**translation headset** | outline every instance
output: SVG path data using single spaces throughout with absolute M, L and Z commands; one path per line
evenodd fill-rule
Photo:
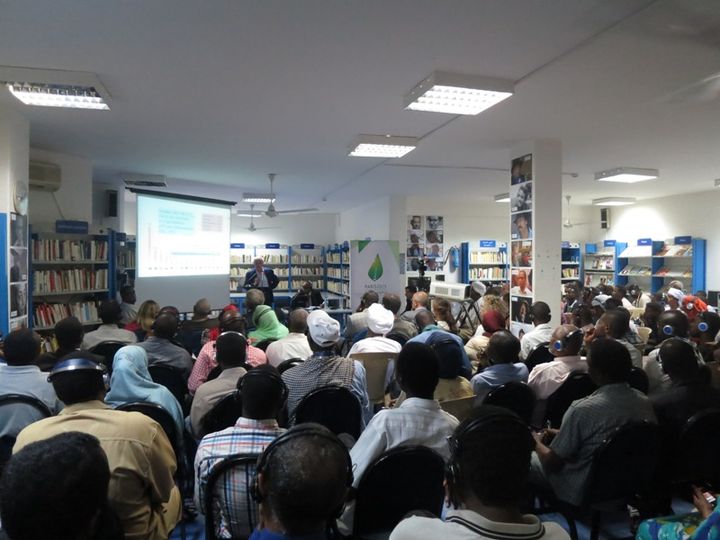
M 513 414 L 492 413 L 485 416 L 473 419 L 458 431 L 447 439 L 451 454 L 446 466 L 445 474 L 448 486 L 448 497 L 452 505 L 457 509 L 460 505 L 460 501 L 458 497 L 460 473 L 460 464 L 459 459 L 462 454 L 464 441 L 468 436 L 477 431 L 484 430 L 494 423 L 503 422 L 511 423 L 527 432 L 528 444 L 532 449 L 535 444 L 532 434 L 528 425 L 517 416 Z
M 336 446 L 343 454 L 346 460 L 345 475 L 345 485 L 349 488 L 352 486 L 354 478 L 352 461 L 349 453 L 345 445 L 333 434 L 320 429 L 314 425 L 303 425 L 301 424 L 284 433 L 272 441 L 258 458 L 256 466 L 256 473 L 254 481 L 250 484 L 250 493 L 252 497 L 257 503 L 261 503 L 264 499 L 264 495 L 260 492 L 258 480 L 259 475 L 263 473 L 268 465 L 271 461 L 273 454 L 277 451 L 279 447 L 293 440 L 303 437 L 314 437 L 322 439 Z M 335 520 L 341 516 L 344 509 L 345 503 L 344 498 L 332 514 Z
M 281 408 L 286 403 L 288 396 L 288 389 L 286 384 L 282 379 L 281 375 L 275 370 L 263 369 L 250 369 L 240 379 L 238 383 L 238 388 L 241 397 L 243 388 L 247 384 L 247 380 L 252 379 L 258 379 L 263 378 L 275 382 L 280 390 L 281 398 Z
M 708 331 L 709 329 L 709 325 L 705 320 L 705 315 L 707 312 L 703 311 L 705 312 L 700 312 L 698 315 L 698 319 L 700 319 L 700 321 L 697 326 L 698 330 L 703 333 Z
M 51 384 L 58 374 L 79 371 L 84 371 L 95 372 L 101 375 L 106 391 L 108 391 L 110 387 L 110 377 L 105 366 L 85 358 L 72 358 L 61 362 L 56 365 L 47 377 L 47 381 Z
M 584 332 L 579 328 L 570 332 L 562 338 L 555 340 L 552 344 L 552 348 L 556 351 L 560 351 L 564 349 L 567 345 L 567 343 L 584 335 Z

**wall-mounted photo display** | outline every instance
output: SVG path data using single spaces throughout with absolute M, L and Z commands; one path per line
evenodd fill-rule
M 12 247 L 18 247 L 27 248 L 28 244 L 28 233 L 27 216 L 20 215 L 15 213 L 11 213 L 10 218 L 10 243 Z
M 27 248 L 10 248 L 10 270 L 9 274 L 11 283 L 16 282 L 27 281 L 28 277 L 28 271 Z
M 27 282 L 23 282 L 10 285 L 10 318 L 22 317 L 27 315 Z
M 409 244 L 406 252 L 406 256 L 410 258 L 410 257 L 415 258 L 424 256 L 424 251 L 422 247 L 418 244 Z
M 532 210 L 511 215 L 511 239 L 516 240 L 533 239 L 532 222 Z
M 511 242 L 511 266 L 516 267 L 532 267 L 533 260 L 532 256 L 533 252 L 532 245 L 533 244 L 532 240 L 525 240 L 521 241 L 515 241 Z
M 426 247 L 426 256 L 430 258 L 443 258 L 443 244 L 428 244 Z
M 443 267 L 443 258 L 445 254 L 444 245 L 444 217 L 437 215 L 407 215 L 407 241 L 405 253 L 407 258 L 405 265 L 407 271 L 419 271 L 421 261 L 425 261 L 427 271 L 433 272 L 442 271 Z
M 532 270 L 524 268 L 511 268 L 511 287 L 510 292 L 511 296 L 519 296 L 532 298 Z
M 425 239 L 423 231 L 417 230 L 407 230 L 407 244 L 414 244 L 423 245 Z
M 520 183 L 532 181 L 532 154 L 529 154 L 513 159 L 511 163 L 511 185 L 521 184 Z
M 510 332 L 519 339 L 522 339 L 523 335 L 533 330 L 533 325 L 529 317 L 529 308 L 532 300 L 525 298 L 511 296 L 511 311 L 512 315 L 510 323 Z
M 528 211 L 532 210 L 532 189 L 533 183 L 531 182 L 518 183 L 520 184 L 511 185 L 510 190 L 510 203 L 511 213 Z
M 435 215 L 431 216 L 426 216 L 426 230 L 444 230 L 444 224 L 443 226 L 444 221 L 443 216 L 438 216 Z
M 420 259 L 416 258 L 407 257 L 406 260 L 406 270 L 409 271 L 418 271 L 419 267 L 419 260 Z
M 425 236 L 427 244 L 443 244 L 443 230 L 426 230 L 426 234 Z

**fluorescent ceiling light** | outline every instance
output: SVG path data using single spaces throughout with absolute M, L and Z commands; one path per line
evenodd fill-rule
M 247 203 L 265 203 L 269 204 L 275 202 L 275 194 L 269 193 L 249 193 L 245 192 L 247 193 L 243 193 L 242 202 Z
M 612 206 L 620 206 L 631 205 L 636 203 L 636 199 L 631 197 L 607 197 L 603 198 L 593 199 L 592 204 L 595 206 L 607 207 Z
M 595 179 L 598 181 L 627 183 L 633 183 L 645 181 L 658 178 L 660 172 L 656 169 L 635 168 L 625 167 L 619 167 L 617 168 L 611 169 L 595 173 Z
M 510 202 L 510 197 L 509 193 L 505 193 L 501 194 L 495 195 L 494 200 L 497 203 L 501 203 Z
M 479 76 L 465 75 L 439 71 L 435 71 L 428 77 L 415 86 L 404 98 L 404 109 L 464 115 L 476 115 L 513 95 L 514 91 L 514 83 L 508 80 Z
M 385 135 L 360 135 L 352 144 L 348 155 L 356 157 L 393 158 L 398 158 L 402 157 L 417 147 L 418 139 L 414 137 L 404 137 Z
M 265 214 L 262 212 L 254 212 L 252 213 L 248 211 L 239 211 L 235 213 L 237 214 L 236 215 L 240 217 L 259 217 Z

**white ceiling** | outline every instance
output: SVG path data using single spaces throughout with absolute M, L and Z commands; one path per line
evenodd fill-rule
M 720 178 L 720 100 L 703 103 L 666 103 L 661 99 L 675 90 L 720 71 L 720 3 L 716 0 L 462 0 L 262 0 L 169 0 L 105 2 L 78 0 L 0 0 L 0 64 L 96 72 L 113 97 L 112 112 L 25 108 L 0 89 L 0 102 L 19 107 L 30 120 L 32 146 L 89 157 L 93 162 L 96 179 L 116 179 L 120 170 L 146 173 L 222 185 L 204 187 L 202 193 L 238 199 L 242 190 L 267 190 L 266 172 L 277 172 L 278 209 L 316 204 L 327 210 L 344 209 L 387 194 L 490 197 L 507 189 L 506 168 L 514 141 L 538 137 L 562 140 L 565 172 L 564 188 L 579 203 L 614 194 L 644 198 L 711 189 L 714 178 Z M 403 111 L 402 95 L 436 68 L 518 80 L 514 97 L 473 118 Z M 417 150 L 393 162 L 345 156 L 348 143 L 360 132 L 423 137 Z M 591 180 L 595 171 L 619 165 L 660 168 L 660 181 L 632 186 L 602 185 Z

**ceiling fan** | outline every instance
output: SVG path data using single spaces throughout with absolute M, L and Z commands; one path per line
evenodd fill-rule
M 668 103 L 705 103 L 713 101 L 720 98 L 720 71 L 683 87 L 668 94 L 661 98 L 661 102 Z
M 244 216 L 247 215 L 250 217 L 250 224 L 246 230 L 253 232 L 261 230 L 277 229 L 281 227 L 256 227 L 254 223 L 254 217 L 259 217 L 265 214 L 261 212 L 257 212 L 254 210 L 255 204 L 250 203 L 250 210 L 247 214 L 243 212 L 238 212 L 238 215 Z
M 564 220 L 563 225 L 564 228 L 569 229 L 573 228 L 574 226 L 589 225 L 597 222 L 589 222 L 573 223 L 570 218 L 570 207 L 571 195 L 566 195 L 565 198 L 567 202 L 567 218 Z
M 263 213 L 268 217 L 273 218 L 283 214 L 294 214 L 317 211 L 317 208 L 307 208 L 277 211 L 274 204 L 276 197 L 274 190 L 274 181 L 276 174 L 269 172 L 268 177 L 270 181 L 270 190 L 269 197 L 271 200 L 266 211 Z

